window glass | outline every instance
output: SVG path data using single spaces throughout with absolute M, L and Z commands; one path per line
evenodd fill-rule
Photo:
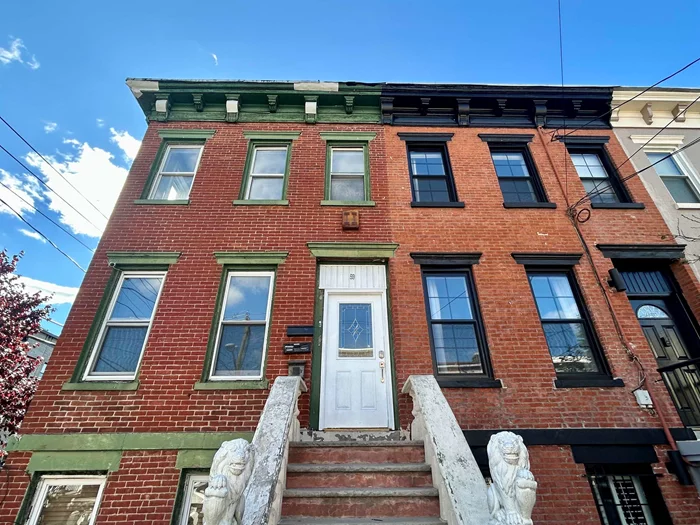
M 441 148 L 420 147 L 416 146 L 409 150 L 409 164 L 412 181 L 414 202 L 452 202 L 456 200 L 449 171 L 446 162 L 445 151 Z
M 655 524 L 648 502 L 639 477 L 624 475 L 595 475 L 589 477 L 599 511 L 605 522 L 610 524 L 651 525 Z
M 469 324 L 465 325 L 457 324 L 433 324 L 432 331 L 435 350 L 437 368 L 438 374 L 458 374 L 483 373 L 474 325 Z
M 221 319 L 212 376 L 217 377 L 246 378 L 261 378 L 266 341 L 267 325 L 269 318 L 270 294 L 272 283 L 272 274 L 255 275 L 240 273 L 231 273 L 229 276 L 224 306 Z
M 190 147 L 188 148 L 182 147 L 170 148 L 168 151 L 162 172 L 165 173 L 195 173 L 197 162 L 202 147 Z
M 283 177 L 269 178 L 262 178 L 252 177 L 250 184 L 249 199 L 254 200 L 278 200 L 282 198 L 283 192 L 283 185 L 284 181 Z
M 364 156 L 364 151 L 361 149 L 350 149 L 332 148 L 331 153 L 332 154 L 331 169 L 331 174 L 364 174 L 365 167 Z
M 361 349 L 373 347 L 372 314 L 371 304 L 367 303 L 360 304 L 339 304 L 339 348 L 346 349 Z
M 366 197 L 365 192 L 365 153 L 363 148 L 334 148 L 330 148 L 331 161 L 330 184 L 330 199 L 341 201 L 364 201 Z
M 254 160 L 252 170 L 252 174 L 273 174 L 284 175 L 286 168 L 287 148 L 261 148 L 257 147 L 255 151 Z
M 87 525 L 92 525 L 95 521 L 100 494 L 104 483 L 104 479 L 94 478 L 53 478 L 43 477 L 37 488 L 37 499 L 27 522 L 31 525 L 62 525 L 66 524 Z
M 194 178 L 190 176 L 161 176 L 156 187 L 152 198 L 158 200 L 182 200 L 188 198 L 191 187 Z
M 669 319 L 668 314 L 656 306 L 647 304 L 640 306 L 637 310 L 637 319 Z
M 158 200 L 184 200 L 188 198 L 203 146 L 184 147 L 178 146 L 169 146 L 160 170 L 154 184 L 150 198 Z
M 472 315 L 468 292 L 466 286 L 466 280 L 462 277 L 447 277 L 431 276 L 426 278 L 431 315 L 433 319 L 472 319 Z
M 411 151 L 410 155 L 413 173 L 415 175 L 427 175 L 444 176 L 445 174 L 443 159 L 441 152 L 431 152 Z
M 668 157 L 669 153 L 653 153 L 647 152 L 647 156 L 651 163 L 657 163 L 653 166 L 658 175 L 678 176 L 684 176 L 684 173 L 680 169 L 672 157 Z
M 592 203 L 614 203 L 621 202 L 617 194 L 610 181 L 609 176 L 599 156 L 593 153 L 571 153 L 571 158 L 587 193 L 591 194 L 590 199 Z
M 493 152 L 492 157 L 499 181 L 499 183 L 504 198 L 504 202 L 536 202 L 539 200 L 531 179 L 523 154 L 519 152 Z
M 127 277 L 123 281 L 113 309 L 111 314 L 110 319 L 115 320 L 146 320 L 150 319 L 154 309 L 161 283 L 163 277 L 149 277 L 133 278 Z
M 267 147 L 255 146 L 253 154 L 253 158 L 247 188 L 246 198 L 250 200 L 279 200 L 283 199 L 284 191 L 284 182 L 286 171 L 288 151 L 288 147 L 284 146 L 280 147 Z
M 653 153 L 647 152 L 647 156 L 652 164 L 658 162 L 654 164 L 654 168 L 675 201 L 680 204 L 695 204 L 700 203 L 700 195 L 689 178 L 680 168 L 676 162 L 672 157 L 668 157 L 668 153 Z
M 189 475 L 186 480 L 183 507 L 183 514 L 181 518 L 180 525 L 203 525 L 204 521 L 203 509 L 204 493 L 208 486 L 208 475 Z

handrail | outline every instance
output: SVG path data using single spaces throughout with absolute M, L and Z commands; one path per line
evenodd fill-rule
M 700 358 L 694 358 L 662 367 L 661 367 L 656 370 L 660 373 L 672 371 L 687 366 L 695 364 L 696 365 L 700 365 Z

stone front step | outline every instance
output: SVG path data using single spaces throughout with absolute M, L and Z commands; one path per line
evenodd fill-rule
M 413 463 L 400 463 L 368 464 L 348 463 L 346 464 L 288 464 L 286 485 L 288 489 L 305 488 L 393 488 L 432 487 L 431 467 L 427 464 Z
M 421 517 L 408 518 L 386 517 L 375 517 L 371 518 L 282 518 L 278 525 L 369 525 L 379 523 L 384 523 L 390 525 L 443 525 L 446 523 L 439 518 Z
M 322 443 L 304 442 L 291 443 L 289 453 L 289 463 L 310 463 L 314 464 L 327 463 L 424 463 L 425 459 L 423 443 L 416 441 L 392 441 L 379 443 L 373 442 L 326 442 Z
M 376 516 L 428 517 L 439 516 L 438 490 L 434 488 L 338 488 L 326 489 L 307 488 L 303 489 L 285 489 L 282 505 L 282 515 L 286 517 L 296 517 L 369 518 Z

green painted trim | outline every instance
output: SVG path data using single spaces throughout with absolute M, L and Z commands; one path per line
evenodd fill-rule
M 190 205 L 190 199 L 178 200 L 170 200 L 148 199 L 137 199 L 133 201 L 133 204 L 138 205 Z
M 375 243 L 353 242 L 308 242 L 307 245 L 313 256 L 319 258 L 364 258 L 381 259 L 390 258 L 394 256 L 399 244 L 393 243 Z
M 327 142 L 326 146 L 325 179 L 324 201 L 320 204 L 332 202 L 344 202 L 331 200 L 331 150 L 334 148 L 353 147 L 357 148 L 360 144 L 363 148 L 364 164 L 364 176 L 363 180 L 364 188 L 364 202 L 373 202 L 371 199 L 371 192 L 369 154 L 369 143 L 367 140 L 363 141 L 357 140 L 354 142 Z M 347 135 L 347 133 L 337 132 L 343 135 Z
M 114 472 L 119 470 L 120 463 L 122 455 L 121 451 L 81 452 L 65 452 L 52 451 L 48 452 L 34 452 L 26 469 L 28 473 L 39 472 L 72 471 L 105 471 Z
M 182 450 L 178 452 L 175 467 L 181 469 L 210 469 L 216 450 L 211 449 L 209 450 Z
M 364 141 L 368 142 L 376 138 L 376 132 L 347 132 L 341 131 L 335 132 L 332 131 L 328 132 L 321 132 L 320 135 L 321 139 L 325 141 Z
M 270 140 L 289 141 L 298 139 L 301 133 L 302 132 L 289 132 L 267 131 L 244 131 L 243 134 L 246 139 L 258 141 L 261 140 Z
M 217 130 L 212 130 L 174 129 L 164 129 L 158 131 L 159 136 L 163 139 L 171 140 L 190 139 L 206 140 L 214 136 Z
M 320 265 L 316 265 L 315 299 L 313 325 L 314 329 L 311 360 L 310 411 L 310 428 L 319 430 L 320 408 L 320 395 L 322 352 L 322 321 L 324 309 L 324 290 L 319 289 L 320 277 Z
M 237 199 L 233 201 L 233 205 L 264 206 L 289 206 L 289 202 L 287 199 L 275 200 L 253 200 Z
M 85 433 L 63 434 L 31 434 L 25 435 L 20 438 L 11 438 L 7 448 L 8 452 L 17 451 L 112 451 L 137 450 L 157 450 L 218 449 L 223 441 L 239 438 L 252 440 L 253 432 L 177 432 L 155 433 Z
M 28 519 L 30 511 L 36 495 L 36 490 L 41 476 L 36 473 L 29 474 L 30 478 L 28 487 L 21 504 L 19 512 L 14 522 L 11 523 L 14 525 L 25 524 Z
M 72 382 L 65 382 L 60 389 L 63 391 L 136 391 L 139 387 L 139 383 L 138 379 L 133 381 L 125 382 L 104 382 L 94 381 Z
M 195 383 L 193 389 L 196 390 L 242 390 L 265 389 L 269 389 L 269 382 L 267 379 L 257 380 L 225 381 L 218 381 L 210 379 L 209 381 Z
M 377 204 L 373 201 L 343 201 L 327 200 L 323 200 L 319 203 L 323 206 L 334 206 L 357 207 L 373 207 Z
M 249 265 L 253 266 L 260 265 L 278 265 L 284 262 L 289 252 L 283 251 L 272 251 L 268 252 L 213 252 L 218 264 L 231 265 Z
M 399 392 L 396 368 L 394 337 L 393 314 L 393 310 L 391 294 L 391 285 L 389 277 L 389 261 L 387 260 L 384 265 L 387 279 L 386 299 L 387 301 L 387 314 L 389 341 L 390 352 L 391 360 L 390 364 L 392 373 L 393 405 L 394 413 L 394 421 L 395 429 L 400 429 L 398 397 Z
M 145 266 L 154 265 L 168 265 L 175 264 L 180 256 L 181 252 L 107 252 L 107 256 L 110 266 L 117 267 L 128 265 L 141 265 Z
M 80 383 L 91 352 L 95 344 L 106 315 L 112 297 L 116 290 L 119 280 L 120 271 L 114 268 L 106 284 L 104 293 L 96 312 L 92 323 L 69 383 Z

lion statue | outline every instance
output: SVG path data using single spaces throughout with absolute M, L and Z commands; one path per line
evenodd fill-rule
M 487 446 L 487 450 L 492 482 L 488 489 L 487 497 L 490 514 L 489 525 L 534 525 L 531 517 L 536 497 L 537 482 L 530 470 L 529 455 L 523 441 L 522 437 L 511 432 L 499 432 L 491 437 Z
M 251 474 L 254 463 L 254 450 L 252 445 L 243 438 L 224 442 L 214 456 L 203 505 L 204 525 L 240 525 L 244 510 L 245 502 L 243 494 Z

